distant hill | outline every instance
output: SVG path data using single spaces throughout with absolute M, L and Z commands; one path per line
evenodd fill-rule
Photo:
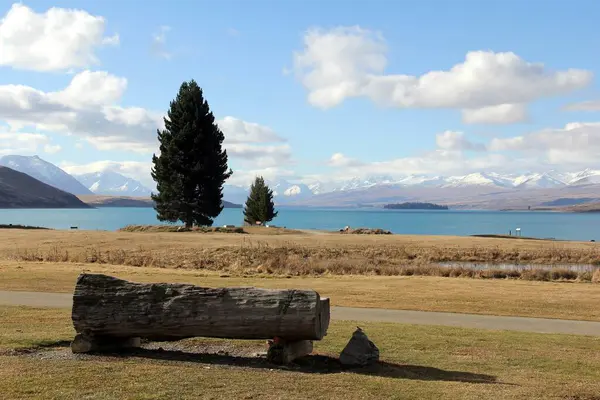
M 87 195 L 81 195 L 83 196 L 78 196 L 80 200 L 93 207 L 125 207 L 148 208 L 154 207 L 154 202 L 148 197 L 139 197 L 117 196 Z M 242 205 L 231 203 L 227 201 L 224 201 L 224 208 L 242 208 Z
M 72 176 L 58 167 L 36 156 L 8 155 L 0 158 L 0 166 L 4 166 L 26 174 L 44 183 L 69 193 L 77 195 L 91 194 L 93 193 Z
M 431 203 L 413 202 L 403 202 L 405 203 L 389 204 L 384 205 L 384 209 L 405 210 L 448 210 L 448 206 L 435 204 Z
M 0 208 L 89 208 L 89 206 L 73 195 L 46 184 L 24 173 L 16 171 L 7 167 L 0 166 Z
M 99 172 L 85 174 L 79 175 L 75 175 L 75 178 L 93 193 L 98 195 L 136 197 L 150 197 L 151 190 L 138 181 L 116 172 L 107 170 Z

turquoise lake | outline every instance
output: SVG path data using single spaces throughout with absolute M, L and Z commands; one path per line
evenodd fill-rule
M 514 235 L 515 228 L 521 228 L 522 236 L 576 240 L 600 240 L 600 213 L 511 212 L 497 211 L 407 211 L 375 209 L 328 209 L 280 208 L 278 217 L 270 224 L 291 228 L 337 230 L 347 225 L 351 227 L 364 227 L 388 229 L 394 233 L 406 234 L 457 235 L 463 236 L 475 234 L 508 234 L 510 229 Z M 155 213 L 152 208 L 99 208 L 95 209 L 0 209 L 0 224 L 19 224 L 41 226 L 58 229 L 68 229 L 72 226 L 88 230 L 115 230 L 130 224 L 158 224 Z M 215 221 L 215 226 L 221 226 L 226 224 L 241 225 L 243 218 L 241 209 L 224 209 L 222 213 Z

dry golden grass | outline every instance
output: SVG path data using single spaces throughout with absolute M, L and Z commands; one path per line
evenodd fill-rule
M 199 235 L 194 232 L 162 233 L 143 232 L 51 231 L 36 231 L 14 230 L 0 231 L 0 258 L 11 260 L 90 263 L 156 267 L 199 269 L 237 274 L 263 273 L 298 276 L 331 274 L 336 275 L 352 274 L 375 275 L 421 275 L 492 278 L 517 278 L 539 280 L 573 280 L 592 281 L 592 272 L 581 273 L 576 276 L 565 270 L 552 273 L 534 271 L 525 273 L 497 270 L 480 272 L 469 268 L 439 268 L 435 263 L 446 262 L 463 262 L 556 264 L 569 263 L 598 264 L 600 260 L 600 244 L 584 242 L 564 242 L 462 237 L 380 235 L 347 235 L 319 232 L 292 232 L 268 228 L 252 228 L 249 235 L 210 233 Z
M 316 343 L 315 353 L 321 355 L 309 357 L 284 370 L 257 360 L 236 356 L 211 356 L 193 352 L 206 341 L 200 338 L 182 342 L 183 351 L 148 351 L 128 356 L 71 356 L 64 342 L 73 336 L 68 310 L 0 307 L 0 363 L 0 392 L 5 399 L 284 399 L 392 399 L 595 399 L 600 391 L 600 337 L 534 334 L 440 327 L 369 323 L 361 325 L 380 349 L 382 364 L 376 367 L 342 372 L 336 366 L 336 358 L 356 326 L 351 322 L 334 322 L 324 340 Z M 253 341 L 236 341 L 236 346 L 256 346 Z M 23 348 L 39 348 L 34 353 L 24 352 Z M 22 349 L 11 354 L 10 349 Z M 56 342 L 56 348 L 47 347 Z
M 341 306 L 453 312 L 589 320 L 600 320 L 600 287 L 590 284 L 505 280 L 450 279 L 435 277 L 330 276 L 315 277 L 311 276 L 305 277 L 239 276 L 221 277 L 213 272 L 182 269 L 151 268 L 90 264 L 0 262 L 0 290 L 13 290 L 55 292 L 72 292 L 77 275 L 82 272 L 102 273 L 137 282 L 179 282 L 211 287 L 236 286 L 255 286 L 269 288 L 308 288 L 316 290 L 323 296 L 330 297 L 333 305 Z

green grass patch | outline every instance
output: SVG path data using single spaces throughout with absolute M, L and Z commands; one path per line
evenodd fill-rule
M 87 356 L 80 359 L 69 355 L 67 349 L 50 349 L 37 354 L 0 355 L 0 391 L 4 398 L 17 399 L 116 399 L 162 399 L 166 398 L 189 399 L 203 398 L 210 399 L 362 399 L 371 398 L 404 399 L 594 399 L 600 392 L 600 337 L 502 332 L 443 327 L 374 323 L 359 323 L 380 350 L 382 364 L 371 368 L 343 371 L 338 368 L 323 368 L 323 363 L 334 363 L 358 323 L 334 321 L 325 340 L 315 343 L 315 354 L 287 368 L 281 368 L 233 355 L 206 355 L 183 351 L 146 351 L 137 356 Z M 68 310 L 32 309 L 17 307 L 2 307 L 0 317 L 0 348 L 43 347 L 54 341 L 59 346 L 72 335 Z M 238 346 L 257 346 L 256 341 L 226 341 Z M 193 346 L 216 341 L 199 338 L 188 342 Z M 50 356 L 62 350 L 63 357 Z

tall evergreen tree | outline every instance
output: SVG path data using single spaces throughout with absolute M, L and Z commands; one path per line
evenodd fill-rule
M 244 220 L 249 224 L 253 225 L 258 221 L 264 224 L 272 220 L 277 216 L 278 212 L 275 210 L 273 198 L 273 192 L 266 184 L 263 177 L 256 177 L 254 182 L 250 188 L 250 192 L 245 204 L 244 211 Z
M 214 218 L 218 216 L 222 210 L 222 191 L 224 182 L 233 174 L 227 164 L 228 159 L 226 151 L 222 147 L 224 136 L 218 126 L 201 89 L 195 81 L 191 80 L 182 84 L 176 97 L 170 104 L 168 117 L 164 119 L 166 129 L 157 131 L 160 144 L 160 156 L 153 155 L 152 177 L 156 181 L 158 194 L 152 194 L 159 220 L 173 222 L 182 221 L 187 227 L 198 226 L 211 226 Z

